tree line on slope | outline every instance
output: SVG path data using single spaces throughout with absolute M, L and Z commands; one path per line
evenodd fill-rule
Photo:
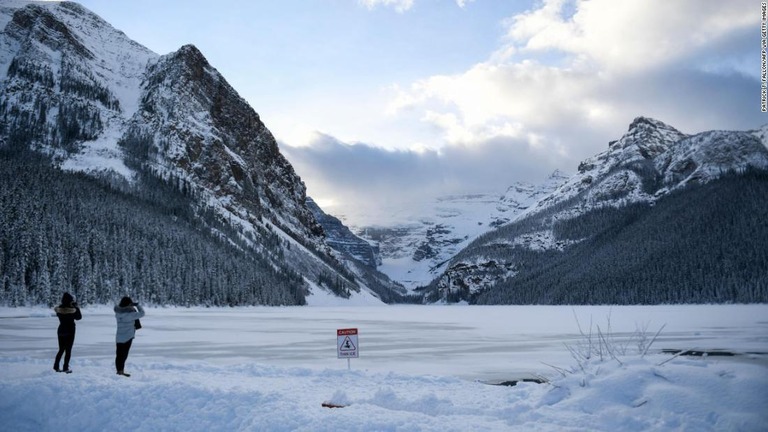
M 144 178 L 146 193 L 126 193 L 82 174 L 64 172 L 50 166 L 50 162 L 37 155 L 16 149 L 0 151 L 0 303 L 11 306 L 53 304 L 60 298 L 61 292 L 68 291 L 77 296 L 81 303 L 111 303 L 127 293 L 148 303 L 181 305 L 292 305 L 305 303 L 305 283 L 298 273 L 267 258 L 268 253 L 276 256 L 281 253 L 280 240 L 275 233 L 259 233 L 264 238 L 274 238 L 273 242 L 262 242 L 259 251 L 237 243 L 236 237 L 212 234 L 213 215 L 206 224 L 193 216 L 189 201 L 170 184 L 157 179 Z
M 120 111 L 119 103 L 109 90 L 92 77 L 91 72 L 67 58 L 62 60 L 58 86 L 53 73 L 48 65 L 38 63 L 31 59 L 14 58 L 9 65 L 7 80 L 10 84 L 0 96 L 0 139 L 7 137 L 6 146 L 14 146 L 20 148 L 43 145 L 71 152 L 77 151 L 78 143 L 94 139 L 103 131 L 102 109 Z
M 500 276 L 493 286 L 471 296 L 470 302 L 482 304 L 653 304 L 676 303 L 745 303 L 768 302 L 768 206 L 764 203 L 768 193 L 768 171 L 748 170 L 743 173 L 730 173 L 708 184 L 691 186 L 662 198 L 654 204 L 636 203 L 619 208 L 607 207 L 590 211 L 575 218 L 557 221 L 550 225 L 540 217 L 486 236 L 461 255 L 466 259 L 473 256 L 513 264 L 517 272 L 513 278 Z M 533 232 L 546 226 L 552 227 L 555 240 L 578 241 L 562 250 L 535 251 L 511 245 L 504 234 Z

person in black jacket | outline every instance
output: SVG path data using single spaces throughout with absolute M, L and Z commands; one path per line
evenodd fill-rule
M 71 373 L 69 366 L 76 328 L 75 321 L 82 319 L 81 311 L 71 294 L 65 292 L 62 297 L 61 304 L 54 309 L 60 322 L 57 332 L 59 349 L 56 356 L 53 369 L 57 372 Z M 64 353 L 64 360 L 63 369 L 59 369 L 60 359 Z

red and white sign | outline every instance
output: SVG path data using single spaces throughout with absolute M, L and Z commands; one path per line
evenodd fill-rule
M 358 328 L 350 328 L 348 329 L 337 329 L 337 358 L 359 358 L 358 332 Z

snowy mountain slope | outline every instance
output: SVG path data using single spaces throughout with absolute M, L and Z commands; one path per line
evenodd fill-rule
M 764 125 L 760 128 L 756 130 L 750 131 L 750 133 L 759 139 L 766 148 L 768 148 L 768 124 Z
M 688 136 L 657 120 L 640 117 L 633 121 L 626 135 L 609 144 L 608 150 L 582 162 L 577 173 L 553 192 L 523 212 L 515 222 L 483 236 L 453 258 L 443 274 L 428 289 L 432 300 L 455 300 L 484 298 L 488 301 L 554 302 L 590 298 L 590 293 L 565 294 L 582 283 L 594 287 L 624 286 L 628 290 L 650 288 L 645 284 L 658 275 L 669 275 L 666 265 L 653 260 L 675 249 L 676 256 L 668 258 L 684 273 L 692 263 L 718 262 L 712 254 L 728 254 L 740 261 L 744 275 L 716 274 L 715 264 L 705 271 L 696 270 L 694 277 L 714 281 L 723 277 L 731 278 L 726 284 L 736 286 L 740 277 L 745 284 L 755 278 L 761 288 L 768 280 L 768 275 L 752 272 L 767 259 L 755 243 L 768 238 L 768 230 L 758 220 L 765 211 L 757 199 L 763 193 L 765 173 L 768 169 L 768 151 L 759 132 L 709 131 Z M 515 296 L 515 286 L 528 286 L 539 280 L 537 290 L 561 291 L 561 295 L 552 297 L 544 292 L 539 297 Z M 678 237 L 690 231 L 694 225 L 701 232 L 694 237 Z M 618 274 L 613 282 L 606 279 L 616 269 L 625 269 L 625 275 Z M 614 261 L 619 255 L 636 262 L 629 270 L 626 262 Z M 622 302 L 621 297 L 591 293 L 596 297 Z M 675 230 L 669 228 L 683 220 L 690 220 L 689 225 Z M 721 238 L 721 244 L 701 248 L 710 239 Z M 654 295 L 644 293 L 637 301 L 653 302 Z M 608 266 L 602 270 L 586 265 L 599 256 L 595 266 Z M 743 237 L 743 251 L 731 240 Z M 492 294 L 504 285 L 503 299 Z M 644 269 L 642 262 L 665 268 Z M 730 206 L 719 208 L 721 201 L 733 200 Z M 675 293 L 658 297 L 681 299 Z M 708 224 L 716 225 L 715 230 L 706 228 Z M 701 219 L 706 213 L 711 220 Z
M 339 257 L 352 272 L 365 281 L 368 288 L 376 298 L 387 303 L 415 302 L 417 298 L 408 295 L 407 290 L 399 282 L 395 282 L 386 274 L 377 270 L 377 266 L 381 265 L 381 257 L 379 247 L 356 235 L 336 217 L 326 214 L 311 198 L 307 198 L 307 206 L 323 229 L 325 236 L 326 243 L 337 252 Z M 327 286 L 329 281 L 325 281 Z
M 347 254 L 356 260 L 374 268 L 381 264 L 381 260 L 378 247 L 355 235 L 338 219 L 325 213 L 309 196 L 306 201 L 308 207 L 318 222 L 323 228 L 326 237 L 326 241 L 330 247 L 342 253 Z
M 752 139 L 750 133 L 725 131 L 710 131 L 689 136 L 660 121 L 639 116 L 630 125 L 628 132 L 618 140 L 609 143 L 609 149 L 580 163 L 576 174 L 550 195 L 527 210 L 521 217 L 538 213 L 578 196 L 581 202 L 571 210 L 581 212 L 607 205 L 622 205 L 633 202 L 651 202 L 672 191 L 693 183 L 705 183 L 717 178 L 723 172 L 730 170 L 742 171 L 748 166 L 763 169 L 768 168 L 768 159 L 756 140 Z
M 0 6 L 0 23 L 5 23 L 0 39 L 0 148 L 13 153 L 28 148 L 50 156 L 53 164 L 68 170 L 85 172 L 103 179 L 115 187 L 138 194 L 152 193 L 151 179 L 161 180 L 191 200 L 194 212 L 216 238 L 229 238 L 232 246 L 242 245 L 273 261 L 275 268 L 289 268 L 309 281 L 323 278 L 344 281 L 342 291 L 366 289 L 365 282 L 344 266 L 324 241 L 323 230 L 305 204 L 306 194 L 304 184 L 280 152 L 273 137 L 259 117 L 194 46 L 188 45 L 161 57 L 138 44 L 83 7 L 73 2 L 29 2 L 14 0 Z M 276 234 L 280 244 L 273 244 Z
M 567 178 L 561 171 L 555 171 L 540 186 L 518 181 L 502 194 L 479 194 L 444 196 L 418 210 L 420 214 L 413 214 L 411 223 L 403 223 L 393 226 L 373 226 L 351 227 L 356 234 L 378 245 L 381 252 L 381 263 L 379 270 L 411 289 L 425 285 L 442 272 L 451 258 L 481 234 L 515 219 L 518 214 L 555 189 Z
M 122 153 L 115 145 L 124 128 L 124 122 L 138 107 L 141 81 L 147 64 L 160 57 L 136 43 L 101 19 L 75 3 L 66 2 L 49 4 L 14 1 L 3 7 L 3 18 L 7 22 L 0 37 L 0 71 L 5 87 L 4 104 L 16 106 L 19 111 L 37 114 L 34 125 L 26 125 L 14 119 L 9 132 L 26 135 L 25 141 L 40 149 L 57 156 L 63 167 L 78 170 L 113 170 L 129 178 L 132 174 L 122 161 Z M 74 149 L 75 140 L 79 142 L 77 151 L 61 151 Z
M 220 206 L 222 213 L 230 213 L 244 221 L 245 228 L 250 224 L 258 224 L 263 217 L 293 235 L 310 240 L 315 247 L 322 248 L 319 236 L 321 229 L 304 204 L 305 187 L 288 162 L 279 152 L 276 142 L 256 113 L 206 60 L 194 46 L 188 45 L 171 54 L 162 57 L 148 68 L 138 111 L 132 117 L 120 145 L 133 156 L 133 163 L 143 164 L 165 178 L 175 177 L 203 188 L 210 203 Z

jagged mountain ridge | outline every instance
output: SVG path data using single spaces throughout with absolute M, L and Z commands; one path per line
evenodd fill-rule
M 765 164 L 759 142 L 750 140 L 751 133 L 728 131 L 710 131 L 689 136 L 660 121 L 639 116 L 630 124 L 628 132 L 618 140 L 609 143 L 609 149 L 580 163 L 576 174 L 551 195 L 537 203 L 522 216 L 538 213 L 581 194 L 585 195 L 574 211 L 582 211 L 605 205 L 618 205 L 630 202 L 644 201 L 650 202 L 674 190 L 696 182 L 706 182 L 715 178 L 724 170 L 742 170 L 749 166 L 764 168 Z M 742 140 L 750 141 L 741 145 Z
M 147 191 L 152 178 L 160 179 L 190 198 L 199 220 L 216 220 L 206 224 L 214 237 L 231 238 L 232 247 L 246 247 L 272 261 L 276 268 L 287 268 L 303 276 L 306 290 L 317 286 L 317 280 L 334 280 L 341 296 L 366 288 L 365 281 L 342 263 L 326 242 L 323 230 L 306 204 L 306 187 L 279 150 L 276 141 L 256 113 L 194 46 L 188 45 L 171 54 L 160 56 L 133 41 L 84 7 L 72 2 L 33 2 L 11 0 L 0 6 L 0 87 L 0 148 L 16 150 L 29 148 L 48 156 L 55 165 L 64 169 L 89 173 L 124 191 Z M 386 286 L 386 279 L 377 276 L 376 285 Z M 280 239 L 276 250 L 274 244 L 275 233 Z
M 139 163 L 146 164 L 163 176 L 179 176 L 213 193 L 208 199 L 221 202 L 218 198 L 225 197 L 233 203 L 222 203 L 224 210 L 240 218 L 248 224 L 255 224 L 263 217 L 290 234 L 311 240 L 314 246 L 323 247 L 319 239 L 322 230 L 304 204 L 306 197 L 304 184 L 278 149 L 276 142 L 255 111 L 226 82 L 194 46 L 186 45 L 176 52 L 162 57 L 148 68 L 139 109 L 132 117 L 121 144 Z
M 707 295 L 692 294 L 689 301 L 764 301 L 768 275 L 741 276 L 747 280 L 697 269 L 689 269 L 690 265 L 719 267 L 713 254 L 738 256 L 742 268 L 759 273 L 765 266 L 758 242 L 768 240 L 768 230 L 752 219 L 766 212 L 750 194 L 735 199 L 732 208 L 747 214 L 718 213 L 702 204 L 706 200 L 687 201 L 705 191 L 714 195 L 707 200 L 727 201 L 741 180 L 746 191 L 764 190 L 764 174 L 768 168 L 765 130 L 741 132 L 729 131 L 711 131 L 690 135 L 684 134 L 658 120 L 638 116 L 621 139 L 611 142 L 607 150 L 580 163 L 577 173 L 552 193 L 522 213 L 517 221 L 482 236 L 453 258 L 445 272 L 433 281 L 426 291 L 430 301 L 445 301 L 550 303 L 565 302 L 622 302 L 687 301 L 672 287 L 663 287 L 665 279 L 656 280 L 660 292 L 639 294 L 634 291 L 651 289 L 648 280 L 662 274 L 672 281 L 674 272 L 653 259 L 675 249 L 677 254 L 667 259 L 679 266 L 679 274 L 695 273 L 695 279 L 708 274 L 701 286 L 730 277 L 720 285 L 760 286 L 748 294 L 736 292 L 729 298 L 722 293 Z M 706 221 L 696 218 L 697 214 L 711 214 L 711 223 L 733 227 L 734 233 L 707 232 Z M 711 237 L 720 239 L 722 244 L 691 250 L 678 250 L 679 246 L 667 242 L 703 244 Z M 695 236 L 677 238 L 694 224 L 701 232 Z M 729 242 L 731 238 L 744 238 L 744 253 Z M 679 220 L 691 220 L 691 226 L 668 231 Z M 616 274 L 613 281 L 606 280 L 614 269 L 624 269 L 625 274 Z M 620 286 L 625 291 L 608 294 L 604 292 Z M 666 224 L 651 224 L 651 220 L 666 220 Z M 744 237 L 744 228 L 756 231 Z M 625 261 L 614 261 L 620 255 Z
M 381 255 L 380 271 L 412 290 L 427 284 L 444 270 L 450 259 L 478 236 L 489 230 L 514 220 L 520 213 L 557 188 L 568 177 L 560 171 L 555 171 L 541 184 L 536 185 L 526 182 L 517 182 L 502 193 L 472 194 L 443 196 L 421 209 L 417 209 L 412 222 L 396 224 L 392 226 L 353 226 L 351 231 L 379 247 Z

